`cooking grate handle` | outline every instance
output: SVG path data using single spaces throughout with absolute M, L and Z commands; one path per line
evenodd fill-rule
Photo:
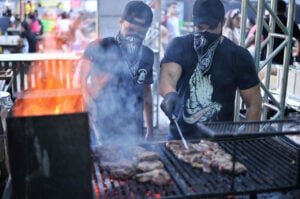
M 211 138 L 211 137 L 215 137 L 216 134 L 212 129 L 201 123 L 197 123 L 198 131 L 196 132 L 200 132 L 200 133 L 205 135 Z M 203 137 L 202 135 L 201 137 Z

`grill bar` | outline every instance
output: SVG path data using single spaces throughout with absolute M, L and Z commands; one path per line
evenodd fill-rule
M 292 135 L 299 134 L 300 130 L 300 120 L 276 120 L 272 121 L 256 121 L 248 122 L 250 121 L 244 122 L 211 122 L 202 124 L 197 126 L 198 131 L 195 133 L 208 134 L 206 135 L 212 138 L 235 139 L 239 139 L 265 137 L 284 135 Z

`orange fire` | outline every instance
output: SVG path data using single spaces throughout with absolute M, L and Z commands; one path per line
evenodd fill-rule
M 80 112 L 84 112 L 83 99 L 82 94 L 80 89 L 72 88 L 71 81 L 74 70 L 74 63 L 70 61 L 44 61 L 36 63 L 32 63 L 35 67 L 31 67 L 27 75 L 28 83 L 28 89 L 17 94 L 17 98 L 15 104 L 13 108 L 13 116 L 26 116 L 49 115 L 63 114 Z

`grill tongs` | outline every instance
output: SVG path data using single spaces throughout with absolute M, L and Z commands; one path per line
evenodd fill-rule
M 185 138 L 184 137 L 180 128 L 177 121 L 177 117 L 174 115 L 172 115 L 172 119 L 174 122 L 176 126 L 182 141 L 185 148 L 188 150 L 189 148 Z

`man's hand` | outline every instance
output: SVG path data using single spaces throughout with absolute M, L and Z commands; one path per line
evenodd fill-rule
M 177 93 L 175 92 L 170 92 L 165 95 L 163 100 L 160 106 L 163 111 L 167 116 L 171 121 L 172 119 L 172 115 L 178 116 L 181 106 L 180 99 Z

